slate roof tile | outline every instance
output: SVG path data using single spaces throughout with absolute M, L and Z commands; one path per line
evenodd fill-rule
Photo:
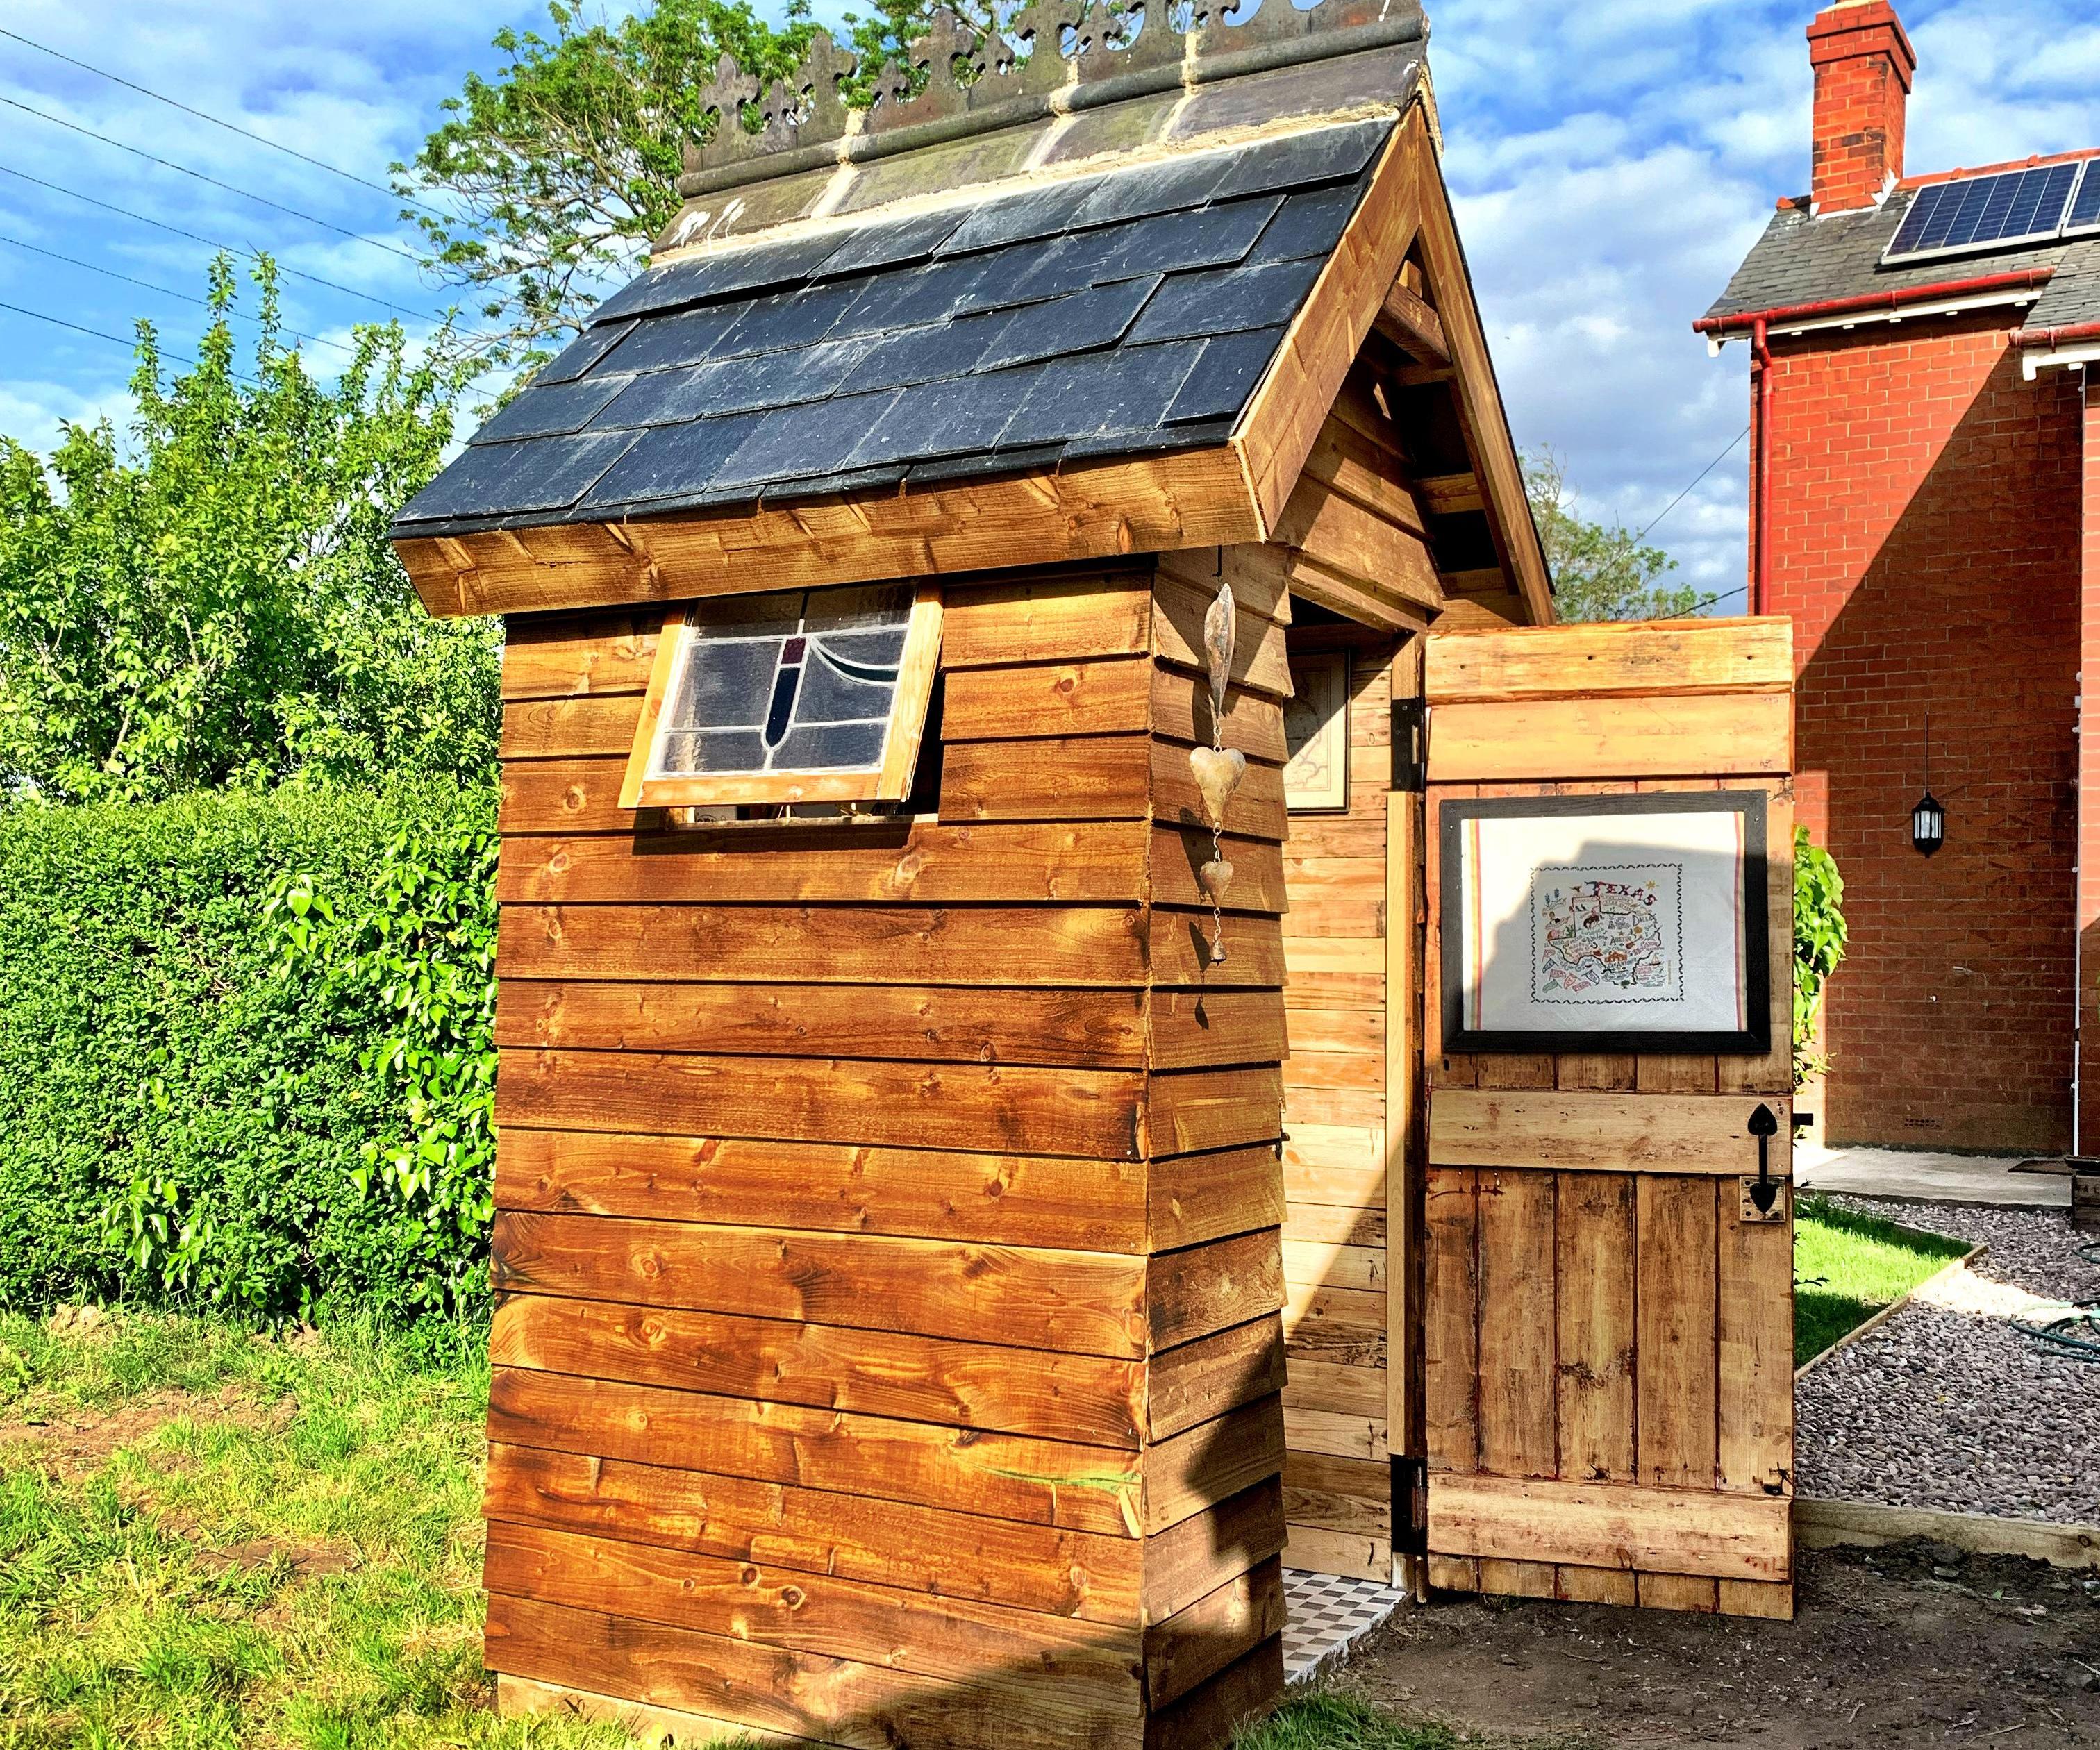
M 1005 319 L 998 335 L 975 363 L 974 369 L 986 371 L 1108 346 L 1120 338 L 1162 281 L 1154 277 L 1092 288 L 1015 312 Z
M 1021 368 L 967 376 L 925 385 L 914 392 L 899 396 L 853 452 L 856 459 L 918 461 L 933 457 L 988 450 L 995 446 L 1033 389 L 1040 371 Z
M 2100 322 L 2100 239 L 2089 239 L 2072 244 L 2065 251 L 2062 261 L 2036 305 L 2025 316 L 2025 324 L 2031 328 L 2075 328 Z
M 633 444 L 581 501 L 580 508 L 637 505 L 699 493 L 708 486 L 722 463 L 745 442 L 768 415 L 748 413 L 657 426 L 634 438 L 630 433 L 618 434 Z
M 709 487 L 762 486 L 801 478 L 840 472 L 848 465 L 873 465 L 887 458 L 855 455 L 868 433 L 905 391 L 888 390 L 773 409 L 760 416 L 750 435 L 710 478 Z
M 1166 424 L 1236 414 L 1245 403 L 1275 355 L 1284 330 L 1279 328 L 1209 338 L 1162 417 Z
M 1323 262 L 1313 259 L 1191 272 L 1169 277 L 1148 303 L 1127 337 L 1133 342 L 1251 330 L 1284 324 L 1295 314 L 1317 276 Z
M 536 386 L 569 381 L 588 372 L 610 349 L 624 338 L 634 325 L 634 318 L 623 321 L 600 322 L 590 327 L 534 376 Z
M 631 379 L 615 376 L 595 377 L 549 385 L 536 381 L 489 420 L 468 440 L 474 445 L 572 433 L 585 429 L 603 407 L 624 390 Z
M 1039 187 L 980 205 L 849 224 L 654 268 L 602 306 L 589 330 L 396 522 L 402 535 L 651 514 L 893 483 L 996 475 L 1091 456 L 1132 455 L 1222 440 L 1240 414 L 1355 208 L 1390 121 L 1326 128 Z

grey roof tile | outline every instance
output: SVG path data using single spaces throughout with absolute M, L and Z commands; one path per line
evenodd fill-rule
M 965 221 L 962 212 L 951 209 L 894 221 L 867 224 L 849 232 L 836 251 L 827 258 L 814 279 L 826 280 L 923 259 L 931 256 Z
M 746 305 L 738 302 L 702 306 L 640 322 L 609 352 L 600 369 L 638 372 L 698 364 L 708 358 L 721 339 L 743 315 Z
M 642 434 L 581 501 L 580 508 L 586 511 L 642 505 L 667 498 L 689 496 L 708 487 L 721 465 L 768 416 L 757 412 L 657 426 Z
M 1238 415 L 1277 352 L 1284 330 L 1279 328 L 1213 337 L 1202 342 L 1202 350 L 1164 416 L 1164 422 L 1171 423 Z
M 1250 260 L 1264 262 L 1308 257 L 1324 258 L 1333 252 L 1361 198 L 1361 189 L 1355 184 L 1290 194 L 1250 253 Z
M 765 486 L 795 478 L 840 472 L 848 465 L 874 465 L 888 458 L 871 455 L 856 456 L 869 432 L 904 391 L 889 390 L 774 409 L 761 415 L 748 438 L 710 478 L 710 487 Z
M 924 383 L 965 372 L 973 368 L 1009 320 L 1004 313 L 994 312 L 862 337 L 871 350 L 840 386 L 845 393 Z
M 939 249 L 942 257 L 953 256 L 1058 234 L 1065 229 L 1105 179 L 1092 177 L 1041 187 L 987 203 L 970 214 Z
M 824 337 L 857 301 L 864 288 L 858 283 L 823 285 L 768 296 L 745 305 L 743 315 L 717 342 L 709 356 L 723 359 L 740 354 L 806 346 Z
M 1026 402 L 1001 435 L 1004 444 L 1024 444 L 1149 430 L 1159 425 L 1193 364 L 1202 343 L 1182 342 L 1158 346 L 1130 347 L 1057 361 L 1046 366 Z
M 1222 200 L 1236 196 L 1294 187 L 1356 175 L 1365 170 L 1391 130 L 1388 121 L 1374 118 L 1260 142 L 1237 156 L 1233 170 L 1220 183 L 1213 197 Z
M 1033 389 L 1040 372 L 1025 368 L 988 372 L 927 384 L 898 398 L 853 452 L 855 461 L 920 461 L 932 457 L 993 448 Z
M 1161 282 L 1157 278 L 1128 280 L 1090 289 L 1019 311 L 1005 318 L 997 337 L 976 362 L 975 368 L 982 372 L 1111 346 L 1122 337 Z
M 535 385 L 549 385 L 572 380 L 589 372 L 611 348 L 618 343 L 634 326 L 634 320 L 594 323 L 534 376 Z
M 585 379 L 542 386 L 536 381 L 521 392 L 474 434 L 469 441 L 474 445 L 572 433 L 589 426 L 595 415 L 627 386 L 629 378 L 615 376 L 593 376 Z
M 1368 162 L 1392 124 L 1376 121 L 1048 184 L 976 209 L 851 223 L 652 270 L 605 306 L 591 331 L 505 414 L 403 519 L 404 532 L 620 517 L 911 481 L 984 477 L 1083 456 L 1130 454 L 1217 441 L 1229 428 L 1357 205 Z M 575 434 L 518 440 L 505 434 L 562 428 Z
M 1169 277 L 1148 303 L 1128 337 L 1132 343 L 1251 330 L 1286 323 L 1297 311 L 1325 263 L 1317 258 L 1197 271 Z
M 553 437 L 470 447 L 403 509 L 398 520 L 405 524 L 474 517 L 494 518 L 563 507 L 580 499 L 635 441 L 632 433 L 611 433 Z
M 2040 300 L 2024 319 L 2029 328 L 2055 328 L 2081 327 L 2100 321 L 2100 239 L 2090 239 L 2071 245 Z

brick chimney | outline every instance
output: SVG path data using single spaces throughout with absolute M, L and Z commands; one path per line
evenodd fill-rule
M 1840 0 L 1814 17 L 1807 29 L 1815 77 L 1811 197 L 1815 211 L 1828 213 L 1864 209 L 1873 205 L 1904 171 L 1905 113 L 1917 59 L 1901 22 L 1888 0 Z

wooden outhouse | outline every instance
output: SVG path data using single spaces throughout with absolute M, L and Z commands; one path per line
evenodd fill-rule
M 1783 624 L 1548 629 L 1549 588 L 1443 185 L 1418 11 L 1326 3 L 1101 41 L 1044 7 L 1016 20 L 1025 60 L 942 23 L 924 92 L 849 115 L 836 95 L 848 60 L 820 37 L 792 90 L 717 83 L 724 126 L 687 161 L 684 208 L 639 277 L 400 514 L 397 549 L 430 611 L 506 619 L 487 1653 L 505 1708 L 567 1707 L 700 1739 L 725 1726 L 836 1746 L 1211 1746 L 1282 1691 L 1285 1565 L 1380 1580 L 1772 1613 L 1787 1609 L 1790 1414 L 1785 856 L 1790 667 Z M 1728 1025 L 1571 1034 L 1510 1033 L 1445 917 L 1477 861 L 1486 893 L 1526 796 L 1580 814 L 1585 793 L 1728 867 L 1671 900 L 1727 952 L 1639 970 Z M 1594 959 L 1656 956 L 1656 881 L 1577 907 Z

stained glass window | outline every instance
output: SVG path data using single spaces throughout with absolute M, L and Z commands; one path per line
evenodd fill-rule
M 907 584 L 728 597 L 696 605 L 666 628 L 623 801 L 628 805 L 901 798 L 908 791 L 938 650 L 939 607 L 938 594 Z

